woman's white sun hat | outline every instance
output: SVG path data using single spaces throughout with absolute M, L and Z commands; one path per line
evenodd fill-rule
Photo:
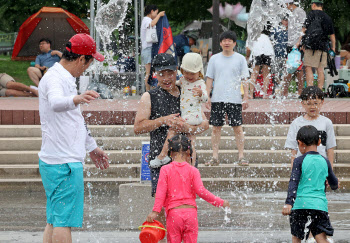
M 203 63 L 201 55 L 200 55 L 196 53 L 188 53 L 186 54 L 185 54 L 182 60 L 181 68 L 186 71 L 188 72 L 195 73 L 200 72 L 203 76 L 204 78 L 204 74 Z

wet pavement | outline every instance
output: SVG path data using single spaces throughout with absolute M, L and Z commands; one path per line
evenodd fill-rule
M 231 202 L 232 214 L 225 214 L 224 210 L 216 208 L 201 199 L 197 199 L 200 231 L 198 242 L 290 242 L 291 240 L 288 217 L 280 215 L 287 192 L 255 192 L 248 188 L 240 191 L 218 192 L 214 193 Z M 45 225 L 45 195 L 40 192 L 0 192 L 0 232 L 0 242 L 40 242 L 42 238 L 42 231 Z M 138 231 L 118 231 L 119 218 L 118 191 L 101 191 L 94 189 L 90 196 L 86 194 L 85 202 L 84 225 L 82 229 L 74 229 L 74 242 L 138 242 Z M 330 192 L 328 194 L 330 219 L 335 230 L 334 242 L 350 242 L 350 193 Z

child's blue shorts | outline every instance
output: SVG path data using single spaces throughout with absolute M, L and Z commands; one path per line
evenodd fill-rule
M 47 217 L 47 223 L 51 224 L 55 227 L 82 227 L 83 218 L 84 198 L 83 166 L 81 162 L 68 163 L 64 164 L 47 164 L 39 159 L 39 169 L 41 176 L 47 199 L 46 213 Z

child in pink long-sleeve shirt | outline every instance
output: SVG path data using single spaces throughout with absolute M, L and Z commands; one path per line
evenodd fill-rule
M 181 243 L 182 239 L 186 243 L 193 243 L 197 242 L 198 232 L 197 207 L 195 202 L 196 194 L 208 202 L 217 207 L 230 207 L 229 202 L 218 197 L 209 192 L 203 185 L 198 169 L 190 165 L 191 155 L 192 150 L 191 146 L 191 142 L 185 135 L 177 135 L 169 140 L 169 152 L 173 162 L 162 167 L 160 173 L 153 210 L 147 217 L 147 222 L 153 222 L 164 205 L 166 213 L 167 235 L 168 242 L 173 243 Z

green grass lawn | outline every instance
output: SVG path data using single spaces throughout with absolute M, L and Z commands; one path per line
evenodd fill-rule
M 0 55 L 0 73 L 1 73 L 5 72 L 11 76 L 15 79 L 15 81 L 23 83 L 27 85 L 34 85 L 30 79 L 29 78 L 27 73 L 27 69 L 30 65 L 30 61 L 12 61 L 10 56 Z M 289 92 L 295 93 L 297 88 L 297 85 L 294 79 L 291 82 L 289 89 Z
M 15 79 L 15 81 L 23 83 L 27 85 L 34 85 L 32 81 L 29 78 L 27 73 L 27 69 L 30 65 L 30 61 L 13 61 L 11 60 L 11 56 L 0 55 L 0 73 L 4 73 L 4 72 L 11 76 Z

